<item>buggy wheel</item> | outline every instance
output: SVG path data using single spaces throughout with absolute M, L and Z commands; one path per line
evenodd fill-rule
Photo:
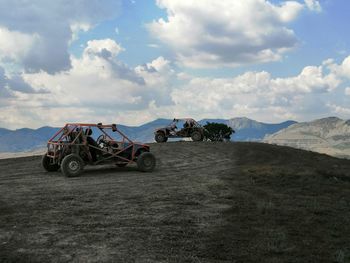
M 54 172 L 58 170 L 60 165 L 51 163 L 51 158 L 47 156 L 47 154 L 45 154 L 44 156 L 43 154 L 41 165 L 42 163 L 42 167 L 48 172 Z
M 203 141 L 203 137 L 201 133 L 198 131 L 193 131 L 191 135 L 192 140 L 195 141 Z
M 80 175 L 83 170 L 84 165 L 84 161 L 81 158 L 81 157 L 75 154 L 70 154 L 65 157 L 64 158 L 61 164 L 61 170 L 63 174 L 67 177 L 74 177 Z
M 138 155 L 137 163 L 138 169 L 143 172 L 150 172 L 154 170 L 156 164 L 156 160 L 153 154 L 149 152 L 143 152 L 139 157 Z
M 166 142 L 168 138 L 167 138 L 163 132 L 158 132 L 157 134 L 156 132 L 155 139 L 155 140 L 157 143 L 161 143 Z

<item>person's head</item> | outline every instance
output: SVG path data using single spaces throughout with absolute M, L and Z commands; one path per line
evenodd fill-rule
M 92 135 L 92 129 L 91 128 L 87 128 L 85 131 L 85 135 L 90 136 Z

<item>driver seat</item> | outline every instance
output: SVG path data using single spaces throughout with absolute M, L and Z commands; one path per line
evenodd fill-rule
M 86 139 L 88 143 L 89 146 L 99 147 L 96 141 L 91 137 L 92 133 L 92 129 L 91 128 L 87 128 L 85 131 Z M 98 149 L 91 147 L 89 147 L 90 152 L 93 159 L 95 162 L 97 159 L 97 154 L 99 151 Z

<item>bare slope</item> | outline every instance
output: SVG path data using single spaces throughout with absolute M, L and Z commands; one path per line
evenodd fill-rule
M 34 157 L 0 160 L 0 261 L 15 262 L 68 262 L 72 261 L 109 262 L 276 262 L 338 262 L 349 260 L 350 246 L 350 161 L 333 158 L 327 156 L 290 148 L 256 143 L 206 143 L 181 142 L 153 145 L 153 151 L 158 159 L 158 169 L 152 174 L 139 173 L 132 167 L 123 169 L 110 167 L 100 170 L 90 168 L 80 178 L 65 178 L 59 173 L 46 174 L 40 167 L 40 158 Z
M 285 129 L 281 130 L 274 134 L 266 137 L 264 141 L 268 143 L 272 143 L 282 145 L 287 145 L 289 146 L 328 154 L 333 156 L 350 158 L 350 121 L 343 120 L 335 117 L 330 117 L 309 122 L 300 123 L 292 125 Z

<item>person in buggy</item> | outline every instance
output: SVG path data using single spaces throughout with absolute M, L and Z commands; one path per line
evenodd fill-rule
M 115 164 L 119 167 L 123 167 L 130 164 L 136 164 L 139 170 L 145 172 L 151 172 L 155 168 L 156 160 L 154 156 L 150 151 L 150 145 L 134 142 L 127 137 L 124 133 L 119 130 L 115 124 L 110 124 L 104 125 L 101 123 L 96 124 L 76 123 L 68 123 L 54 134 L 47 144 L 47 151 L 42 158 L 42 167 L 49 172 L 53 172 L 61 169 L 62 173 L 67 177 L 78 176 L 86 165 Z M 92 129 L 100 134 L 96 140 L 92 136 Z

